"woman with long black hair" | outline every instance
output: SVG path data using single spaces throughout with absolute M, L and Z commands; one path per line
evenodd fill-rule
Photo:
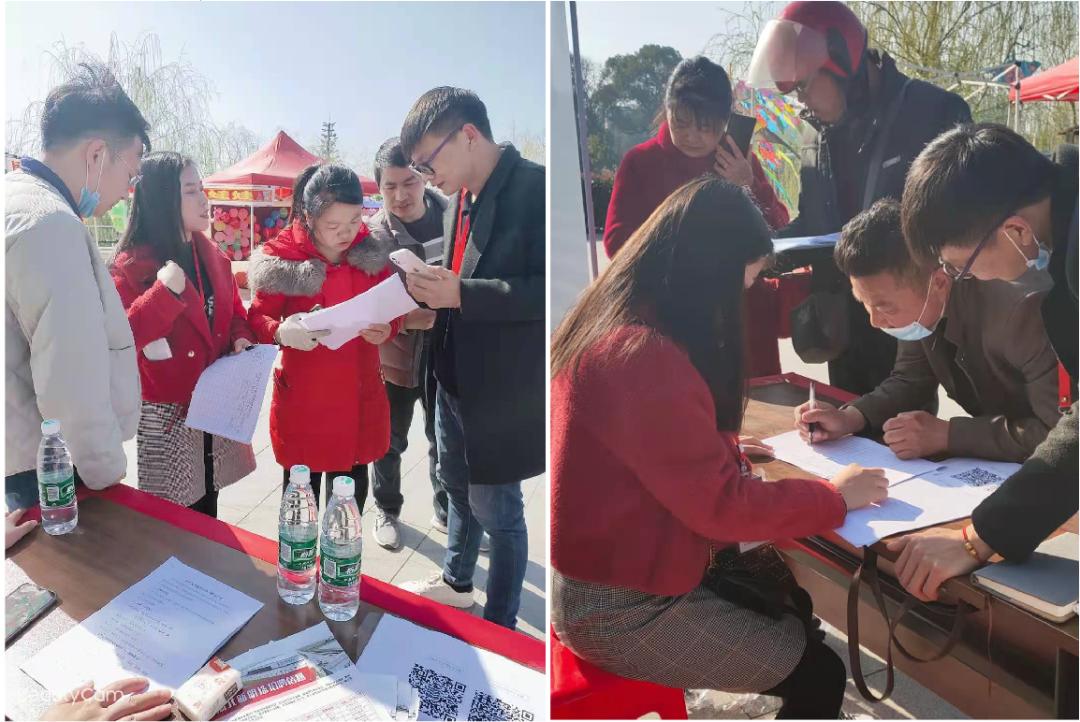
M 209 205 L 197 168 L 191 160 L 173 152 L 156 152 L 143 157 L 136 182 L 131 217 L 109 268 L 126 310 L 137 347 L 143 402 L 137 438 L 139 489 L 216 517 L 218 491 L 255 470 L 255 459 L 251 446 L 188 428 L 184 422 L 196 381 L 207 367 L 222 356 L 243 350 L 255 342 L 228 260 L 205 235 L 209 227 Z
M 552 476 L 552 624 L 562 643 L 581 658 L 618 675 L 678 687 L 766 693 L 784 697 L 780 718 L 836 718 L 840 710 L 846 678 L 843 662 L 815 633 L 808 595 L 780 574 L 761 574 L 761 563 L 738 554 L 738 543 L 817 534 L 841 525 L 847 511 L 885 498 L 887 483 L 882 471 L 850 466 L 830 481 L 787 479 L 766 483 L 754 474 L 737 441 L 745 405 L 743 297 L 772 251 L 769 230 L 751 199 L 734 185 L 712 175 L 693 180 L 671 194 L 629 240 L 556 331 L 551 352 Z

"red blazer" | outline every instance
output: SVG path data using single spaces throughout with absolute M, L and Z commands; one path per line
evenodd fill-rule
M 565 369 L 551 383 L 551 562 L 558 571 L 576 579 L 663 595 L 678 595 L 691 591 L 700 583 L 709 560 L 709 549 L 739 542 L 801 537 L 835 528 L 843 522 L 847 508 L 840 493 L 829 482 L 794 478 L 768 483 L 743 474 L 736 434 L 716 431 L 714 402 L 707 386 L 682 349 L 660 333 L 641 325 L 621 328 L 586 352 L 574 374 Z
M 672 142 L 667 123 L 662 123 L 656 137 L 636 146 L 626 153 L 617 170 L 607 215 L 603 240 L 608 257 L 612 257 L 670 193 L 689 181 L 713 171 L 714 157 L 690 158 L 677 149 Z M 777 340 L 783 331 L 777 279 L 759 279 L 746 293 L 745 314 L 748 344 L 747 375 L 751 377 L 780 374 L 781 370 Z M 779 229 L 789 224 L 789 214 L 767 179 L 756 156 L 750 155 L 754 178 L 749 191 L 771 229 Z
M 273 371 L 274 388 L 270 420 L 271 440 L 277 462 L 286 467 L 302 463 L 317 471 L 344 471 L 380 459 L 388 450 L 390 434 L 389 406 L 383 382 L 378 348 L 358 337 L 335 351 L 321 345 L 310 351 L 282 348 L 281 366 Z M 394 249 L 392 238 L 381 246 L 363 225 L 342 262 L 333 266 L 315 248 L 306 230 L 294 223 L 265 244 L 252 257 L 249 280 L 254 295 L 248 318 L 261 343 L 271 343 L 281 321 L 298 312 L 309 312 L 314 306 L 331 307 L 366 291 L 391 275 L 386 256 Z M 391 337 L 400 329 L 400 318 L 391 324 Z
M 255 335 L 250 327 L 231 269 L 231 263 L 204 235 L 197 233 L 193 235 L 194 248 L 209 277 L 202 281 L 212 286 L 215 300 L 213 329 L 208 323 L 195 279 L 188 278 L 183 293 L 177 296 L 155 277 L 163 263 L 147 245 L 117 254 L 110 265 L 110 272 L 127 313 L 135 341 L 142 388 L 142 399 L 147 402 L 188 404 L 199 376 L 213 362 L 232 351 L 234 342 L 241 337 L 255 343 Z M 172 355 L 171 359 L 155 361 L 148 359 L 142 351 L 147 344 L 161 338 L 167 339 Z

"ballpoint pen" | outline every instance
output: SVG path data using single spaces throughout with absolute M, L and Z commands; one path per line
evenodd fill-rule
M 810 384 L 809 399 L 809 410 L 813 410 L 815 407 L 816 398 L 815 389 L 815 384 L 811 380 Z M 809 437 L 809 443 L 813 445 L 813 435 L 817 428 L 817 423 L 813 422 L 808 423 Z

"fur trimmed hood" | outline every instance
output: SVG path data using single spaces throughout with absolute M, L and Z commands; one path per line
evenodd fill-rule
M 253 253 L 250 260 L 249 283 L 253 292 L 305 297 L 317 294 L 326 280 L 328 262 L 314 246 L 308 233 L 300 225 L 292 224 Z M 369 275 L 376 275 L 387 266 L 389 253 L 397 248 L 393 238 L 382 234 L 372 234 L 367 226 L 363 224 L 352 247 L 346 252 L 344 260 L 348 265 Z

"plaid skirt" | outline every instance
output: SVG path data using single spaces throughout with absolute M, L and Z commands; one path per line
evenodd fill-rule
M 182 405 L 143 402 L 137 437 L 138 489 L 184 506 L 193 505 L 206 494 L 204 432 L 186 427 L 186 409 Z M 219 490 L 243 478 L 256 469 L 255 457 L 252 446 L 212 435 L 212 445 L 214 489 Z
M 607 671 L 625 678 L 648 681 L 671 687 L 759 693 L 773 688 L 790 675 L 802 656 L 806 643 L 806 624 L 793 614 L 784 614 L 779 620 L 724 599 L 703 585 L 684 595 L 664 596 L 572 579 L 553 570 L 551 623 L 561 642 L 579 657 Z

